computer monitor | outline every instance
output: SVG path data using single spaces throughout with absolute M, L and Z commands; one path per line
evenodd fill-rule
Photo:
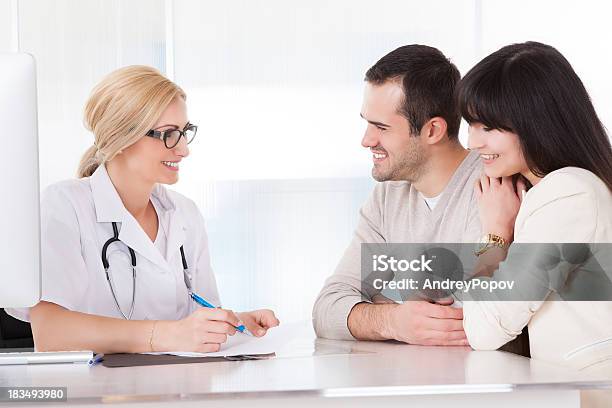
M 0 128 L 1 144 L 0 175 L 2 179 L 0 193 L 0 307 L 31 307 L 39 301 L 41 292 L 40 250 L 39 181 L 36 68 L 33 56 L 23 53 L 0 53 Z

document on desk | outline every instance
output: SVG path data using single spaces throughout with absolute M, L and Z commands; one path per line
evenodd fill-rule
M 148 353 L 144 354 L 158 355 L 167 354 L 185 357 L 229 357 L 247 355 L 259 355 L 275 353 L 292 340 L 295 336 L 299 335 L 299 323 L 291 323 L 287 324 L 282 324 L 274 328 L 269 329 L 264 337 L 257 338 L 237 332 L 234 336 L 228 336 L 227 342 L 221 345 L 220 351 L 216 352 L 204 353 L 177 351 Z

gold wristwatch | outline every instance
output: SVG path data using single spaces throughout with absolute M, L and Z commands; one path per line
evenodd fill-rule
M 480 240 L 476 247 L 474 253 L 476 256 L 480 256 L 488 250 L 493 247 L 497 247 L 499 248 L 506 249 L 509 245 L 508 241 L 501 237 L 497 235 L 493 234 L 485 234 Z

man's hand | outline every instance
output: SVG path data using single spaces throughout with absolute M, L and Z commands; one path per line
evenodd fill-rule
M 468 342 L 463 327 L 463 313 L 461 309 L 449 306 L 414 300 L 415 301 L 407 301 L 402 304 L 378 304 L 358 303 L 351 311 L 348 318 L 349 330 L 355 338 L 362 340 L 385 340 L 392 339 L 416 345 L 466 346 Z
M 407 301 L 391 310 L 388 320 L 390 338 L 407 343 L 419 345 L 463 346 L 469 345 L 463 328 L 463 310 L 452 307 L 423 301 Z

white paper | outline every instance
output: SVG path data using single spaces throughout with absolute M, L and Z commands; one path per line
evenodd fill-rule
M 176 351 L 165 352 L 145 353 L 156 355 L 167 354 L 186 357 L 229 357 L 243 355 L 257 355 L 274 353 L 279 350 L 296 336 L 300 334 L 300 324 L 296 323 L 282 324 L 274 328 L 269 329 L 265 336 L 259 338 L 250 336 L 239 332 L 232 336 L 228 336 L 227 342 L 221 345 L 220 351 L 216 352 L 204 353 Z

